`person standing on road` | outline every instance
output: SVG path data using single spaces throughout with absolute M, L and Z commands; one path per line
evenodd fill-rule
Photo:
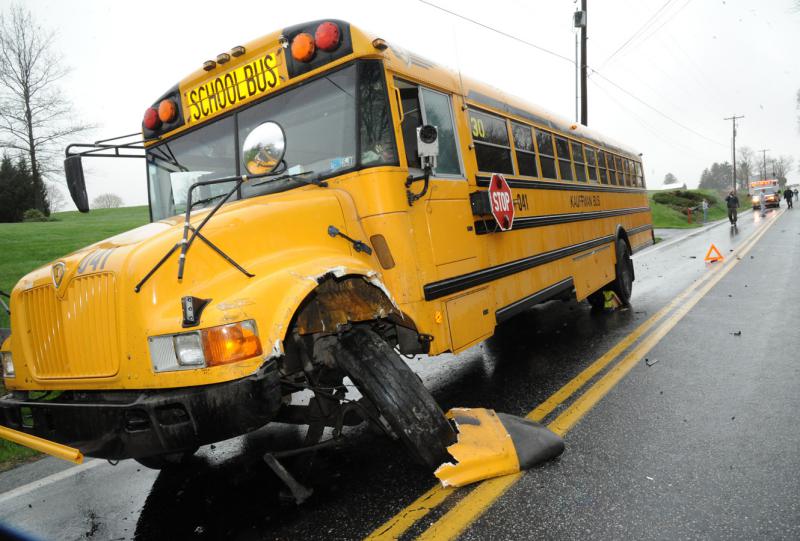
M 729 195 L 727 196 L 725 200 L 727 204 L 728 214 L 728 218 L 731 224 L 731 225 L 735 225 L 738 218 L 737 214 L 737 210 L 739 205 L 739 200 L 734 191 L 730 191 Z
M 765 192 L 762 190 L 759 195 L 760 214 L 763 218 L 766 214 L 766 201 Z
M 703 223 L 705 224 L 707 221 L 707 213 L 709 205 L 708 206 L 708 201 L 704 198 L 702 201 L 701 206 L 703 213 Z
M 792 202 L 794 197 L 794 193 L 792 189 L 788 188 L 784 191 L 784 197 L 787 203 L 789 209 L 793 208 Z
M 795 188 L 794 191 L 795 200 L 799 199 L 798 198 L 798 193 L 799 193 L 797 188 Z

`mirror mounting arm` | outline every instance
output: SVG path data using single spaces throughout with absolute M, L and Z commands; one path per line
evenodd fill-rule
M 414 176 L 413 174 L 409 174 L 405 183 L 407 199 L 409 206 L 413 206 L 414 203 L 425 195 L 428 190 L 430 177 L 432 170 L 430 163 L 426 163 L 423 170 L 423 175 L 419 176 Z M 424 179 L 423 189 L 417 193 L 413 193 L 410 189 L 411 183 Z

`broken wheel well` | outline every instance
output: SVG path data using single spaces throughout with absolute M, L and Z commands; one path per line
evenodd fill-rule
M 629 253 L 633 253 L 631 244 L 627 233 L 622 225 L 618 225 L 616 231 L 616 239 L 622 240 L 626 243 Z
M 318 285 L 304 300 L 296 314 L 290 331 L 300 336 L 336 334 L 354 324 L 374 322 L 377 331 L 390 343 L 399 347 L 402 353 L 422 353 L 427 351 L 429 344 L 426 334 L 421 338 L 413 321 L 396 306 L 381 283 L 373 277 L 357 275 L 336 276 L 332 274 L 325 274 L 318 279 Z

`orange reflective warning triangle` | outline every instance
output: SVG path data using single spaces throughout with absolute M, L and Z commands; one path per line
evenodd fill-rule
M 723 260 L 724 258 L 714 244 L 712 243 L 705 257 L 704 262 L 714 262 Z M 712 256 L 712 253 L 717 254 Z

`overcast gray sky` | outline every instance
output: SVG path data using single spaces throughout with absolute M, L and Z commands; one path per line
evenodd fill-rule
M 793 0 L 589 0 L 589 65 L 600 73 L 589 78 L 589 126 L 642 151 L 649 187 L 657 189 L 668 171 L 690 186 L 696 185 L 703 169 L 713 162 L 730 160 L 731 125 L 722 118 L 745 114 L 739 125 L 737 145 L 771 149 L 769 155 L 788 155 L 800 162 L 800 144 L 795 96 L 800 85 L 800 15 Z M 570 118 L 575 118 L 574 65 L 417 1 L 377 2 L 336 0 L 291 2 L 255 1 L 158 1 L 26 0 L 24 4 L 44 26 L 57 30 L 57 44 L 72 72 L 63 84 L 81 119 L 99 126 L 86 140 L 97 139 L 138 131 L 145 108 L 177 81 L 220 52 L 291 24 L 327 17 L 345 19 L 392 42 Z M 438 5 L 572 59 L 576 40 L 572 28 L 573 0 L 431 0 Z M 86 164 L 90 196 L 109 191 L 121 195 L 127 205 L 146 203 L 144 163 L 131 160 L 97 160 Z M 607 59 L 655 14 L 656 18 L 622 51 Z M 796 162 L 788 180 L 799 181 Z M 13 2 L 0 0 L 3 11 Z

